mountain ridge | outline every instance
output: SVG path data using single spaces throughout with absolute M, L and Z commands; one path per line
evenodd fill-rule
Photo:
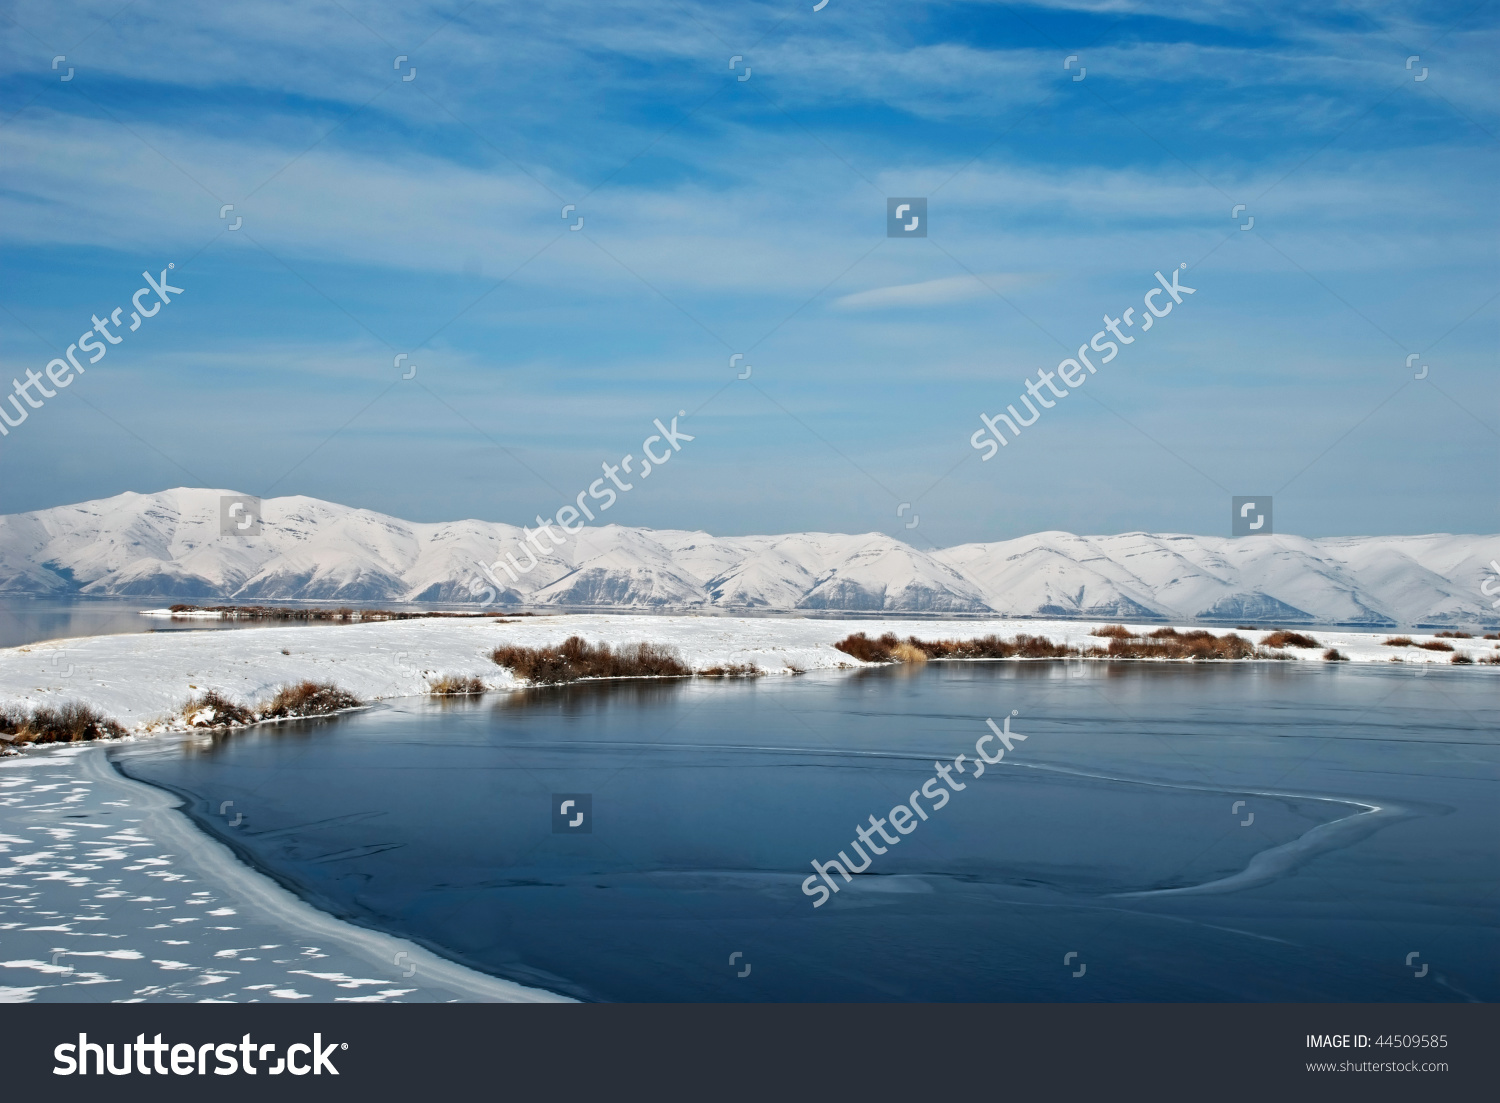
M 1500 548 L 1500 537 L 1476 535 L 1305 538 L 1281 534 L 1240 538 L 1133 532 L 1109 536 L 1081 536 L 1057 530 L 924 552 L 885 534 L 796 533 L 722 538 L 698 531 L 601 526 L 581 529 L 531 552 L 521 527 L 486 521 L 414 522 L 300 495 L 266 500 L 259 535 L 220 534 L 220 499 L 234 492 L 202 488 L 175 488 L 0 516 L 0 593 L 238 601 L 430 602 L 542 607 L 1004 615 L 1013 617 L 1323 624 L 1372 627 L 1494 625 L 1500 618 L 1479 587 Z

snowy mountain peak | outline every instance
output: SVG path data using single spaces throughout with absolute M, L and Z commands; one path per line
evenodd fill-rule
M 154 494 L 130 494 L 0 518 L 0 592 L 228 601 L 311 600 L 363 603 L 433 602 L 606 608 L 933 613 L 1143 620 L 1348 624 L 1375 627 L 1497 624 L 1500 616 L 1479 588 L 1500 552 L 1500 537 L 1449 535 L 1312 539 L 1282 535 L 1238 539 L 1140 532 L 1091 537 L 1059 531 L 925 552 L 885 534 L 804 533 L 740 537 L 608 525 L 584 529 L 558 543 L 512 525 L 475 520 L 421 524 L 302 496 L 266 499 L 259 534 L 221 531 L 220 504 L 233 490 L 178 488 Z

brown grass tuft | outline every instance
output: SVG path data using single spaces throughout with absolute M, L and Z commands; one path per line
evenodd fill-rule
M 486 693 L 486 686 L 478 677 L 455 675 L 444 675 L 429 684 L 429 695 L 442 696 L 473 695 Z
M 928 661 L 928 654 L 916 642 L 901 641 L 894 645 L 890 651 L 895 662 L 924 664 Z
M 1330 648 L 1324 652 L 1323 657 L 1325 660 L 1338 662 L 1339 661 L 1349 661 L 1348 656 L 1341 653 L 1335 648 Z
M 16 708 L 0 709 L 0 737 L 13 744 L 73 742 L 122 737 L 127 733 L 119 723 L 82 704 L 66 703 L 55 708 L 41 707 L 29 712 Z
M 1440 652 L 1451 652 L 1455 649 L 1451 645 L 1440 641 L 1434 640 L 1414 645 L 1421 649 Z
M 558 647 L 536 648 L 501 646 L 494 649 L 490 657 L 496 664 L 511 669 L 515 675 L 535 685 L 559 684 L 586 678 L 658 677 L 691 676 L 692 670 L 683 663 L 674 649 L 661 645 L 646 643 L 623 645 L 616 651 L 603 642 L 592 645 L 577 636 L 571 636 Z
M 1466 639 L 1473 639 L 1472 634 L 1466 632 L 1460 631 L 1443 630 L 1433 634 L 1439 638 Z
M 1282 630 L 1278 630 L 1265 637 L 1261 642 L 1262 646 L 1273 648 L 1283 648 L 1288 646 L 1307 649 L 1316 648 L 1321 645 L 1314 638 L 1299 633 Z
M 1101 627 L 1091 631 L 1090 636 L 1126 639 L 1133 638 L 1134 634 L 1121 624 L 1114 624 Z
M 182 709 L 182 717 L 187 724 L 194 727 L 221 727 L 244 726 L 255 722 L 253 711 L 234 702 L 214 691 L 207 691 L 198 697 L 189 699 Z
M 1450 663 L 1457 665 L 1472 665 L 1475 660 L 1466 653 L 1458 652 L 1453 655 L 1450 659 Z
M 259 715 L 261 720 L 304 717 L 324 715 L 359 706 L 361 702 L 354 696 L 331 683 L 315 683 L 311 681 L 304 681 L 296 685 L 283 686 L 269 703 L 260 710 Z
M 696 676 L 714 678 L 747 678 L 764 676 L 764 672 L 755 664 L 733 664 L 726 666 L 717 666 L 698 671 Z
M 1386 638 L 1383 642 L 1383 645 L 1392 646 L 1408 647 L 1413 645 L 1413 640 L 1407 636 L 1395 636 Z

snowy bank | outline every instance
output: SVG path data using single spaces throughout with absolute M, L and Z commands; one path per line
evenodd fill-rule
M 502 624 L 491 620 L 422 620 L 329 626 L 312 630 L 296 627 L 107 636 L 47 641 L 0 651 L 0 705 L 54 706 L 67 701 L 84 702 L 133 729 L 168 722 L 190 697 L 211 690 L 249 706 L 267 700 L 283 685 L 304 680 L 331 681 L 366 701 L 427 694 L 430 682 L 441 675 L 476 676 L 491 690 L 514 689 L 518 681 L 487 657 L 501 643 L 532 647 L 556 645 L 572 634 L 615 645 L 642 642 L 670 645 L 695 670 L 752 663 L 769 674 L 844 668 L 861 665 L 832 645 L 851 633 L 914 635 L 928 639 L 1033 633 L 1073 647 L 1095 647 L 1107 642 L 1089 633 L 1101 623 L 1025 620 L 846 620 L 596 615 L 527 618 Z M 1434 641 L 1431 635 L 1412 634 L 1413 647 L 1384 646 L 1389 633 L 1315 632 L 1320 650 L 1287 649 L 1291 661 L 1324 662 L 1321 648 L 1336 648 L 1354 662 L 1449 663 L 1455 653 L 1477 658 L 1496 653 L 1496 642 L 1479 639 L 1446 639 L 1454 653 L 1426 651 L 1414 645 Z M 1476 677 L 1490 675 L 1493 667 L 1468 667 Z M 1258 643 L 1267 633 L 1246 631 L 1241 634 Z M 1141 624 L 1142 633 L 1160 627 Z
M 108 764 L 102 745 L 47 747 L 0 762 L 0 876 L 11 891 L 0 902 L 0 1003 L 105 1002 L 556 1002 L 566 998 L 469 969 L 404 939 L 339 920 L 315 908 L 240 861 L 226 846 L 198 830 L 179 809 L 176 796 L 122 776 Z

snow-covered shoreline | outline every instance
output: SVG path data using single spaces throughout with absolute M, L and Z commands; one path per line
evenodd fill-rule
M 316 908 L 241 860 L 224 844 L 197 829 L 168 792 L 123 776 L 108 763 L 104 745 L 43 746 L 24 756 L 0 761 L 0 876 L 11 891 L 0 904 L 0 1003 L 61 1002 L 451 1002 L 567 1002 L 567 998 L 467 968 L 403 938 L 343 921 Z
M 1007 637 L 1024 631 L 1073 647 L 1096 647 L 1107 642 L 1089 633 L 1106 622 L 987 619 L 877 620 L 786 619 L 592 614 L 539 617 L 500 623 L 487 619 L 385 621 L 329 626 L 320 630 L 270 625 L 227 632 L 193 631 L 51 640 L 0 650 L 0 706 L 42 707 L 74 701 L 86 704 L 138 732 L 169 727 L 187 699 L 210 689 L 248 706 L 266 700 L 282 685 L 306 680 L 331 681 L 366 701 L 427 694 L 430 680 L 441 675 L 477 676 L 491 690 L 515 689 L 520 683 L 487 657 L 496 645 L 547 646 L 574 635 L 615 645 L 648 642 L 673 646 L 692 669 L 753 663 L 769 675 L 861 666 L 831 645 L 851 633 L 966 639 L 993 633 Z M 1495 640 L 1446 638 L 1454 653 L 1383 645 L 1392 632 L 1313 631 L 1319 650 L 1287 649 L 1292 661 L 1323 663 L 1322 648 L 1335 648 L 1353 662 L 1448 664 L 1455 653 L 1474 658 L 1497 653 Z M 1435 640 L 1432 634 L 1408 633 L 1416 645 Z M 1247 630 L 1240 633 L 1257 644 L 1267 633 Z M 1495 668 L 1475 665 L 1468 670 L 1485 677 Z M 1149 633 L 1160 624 L 1128 625 Z

